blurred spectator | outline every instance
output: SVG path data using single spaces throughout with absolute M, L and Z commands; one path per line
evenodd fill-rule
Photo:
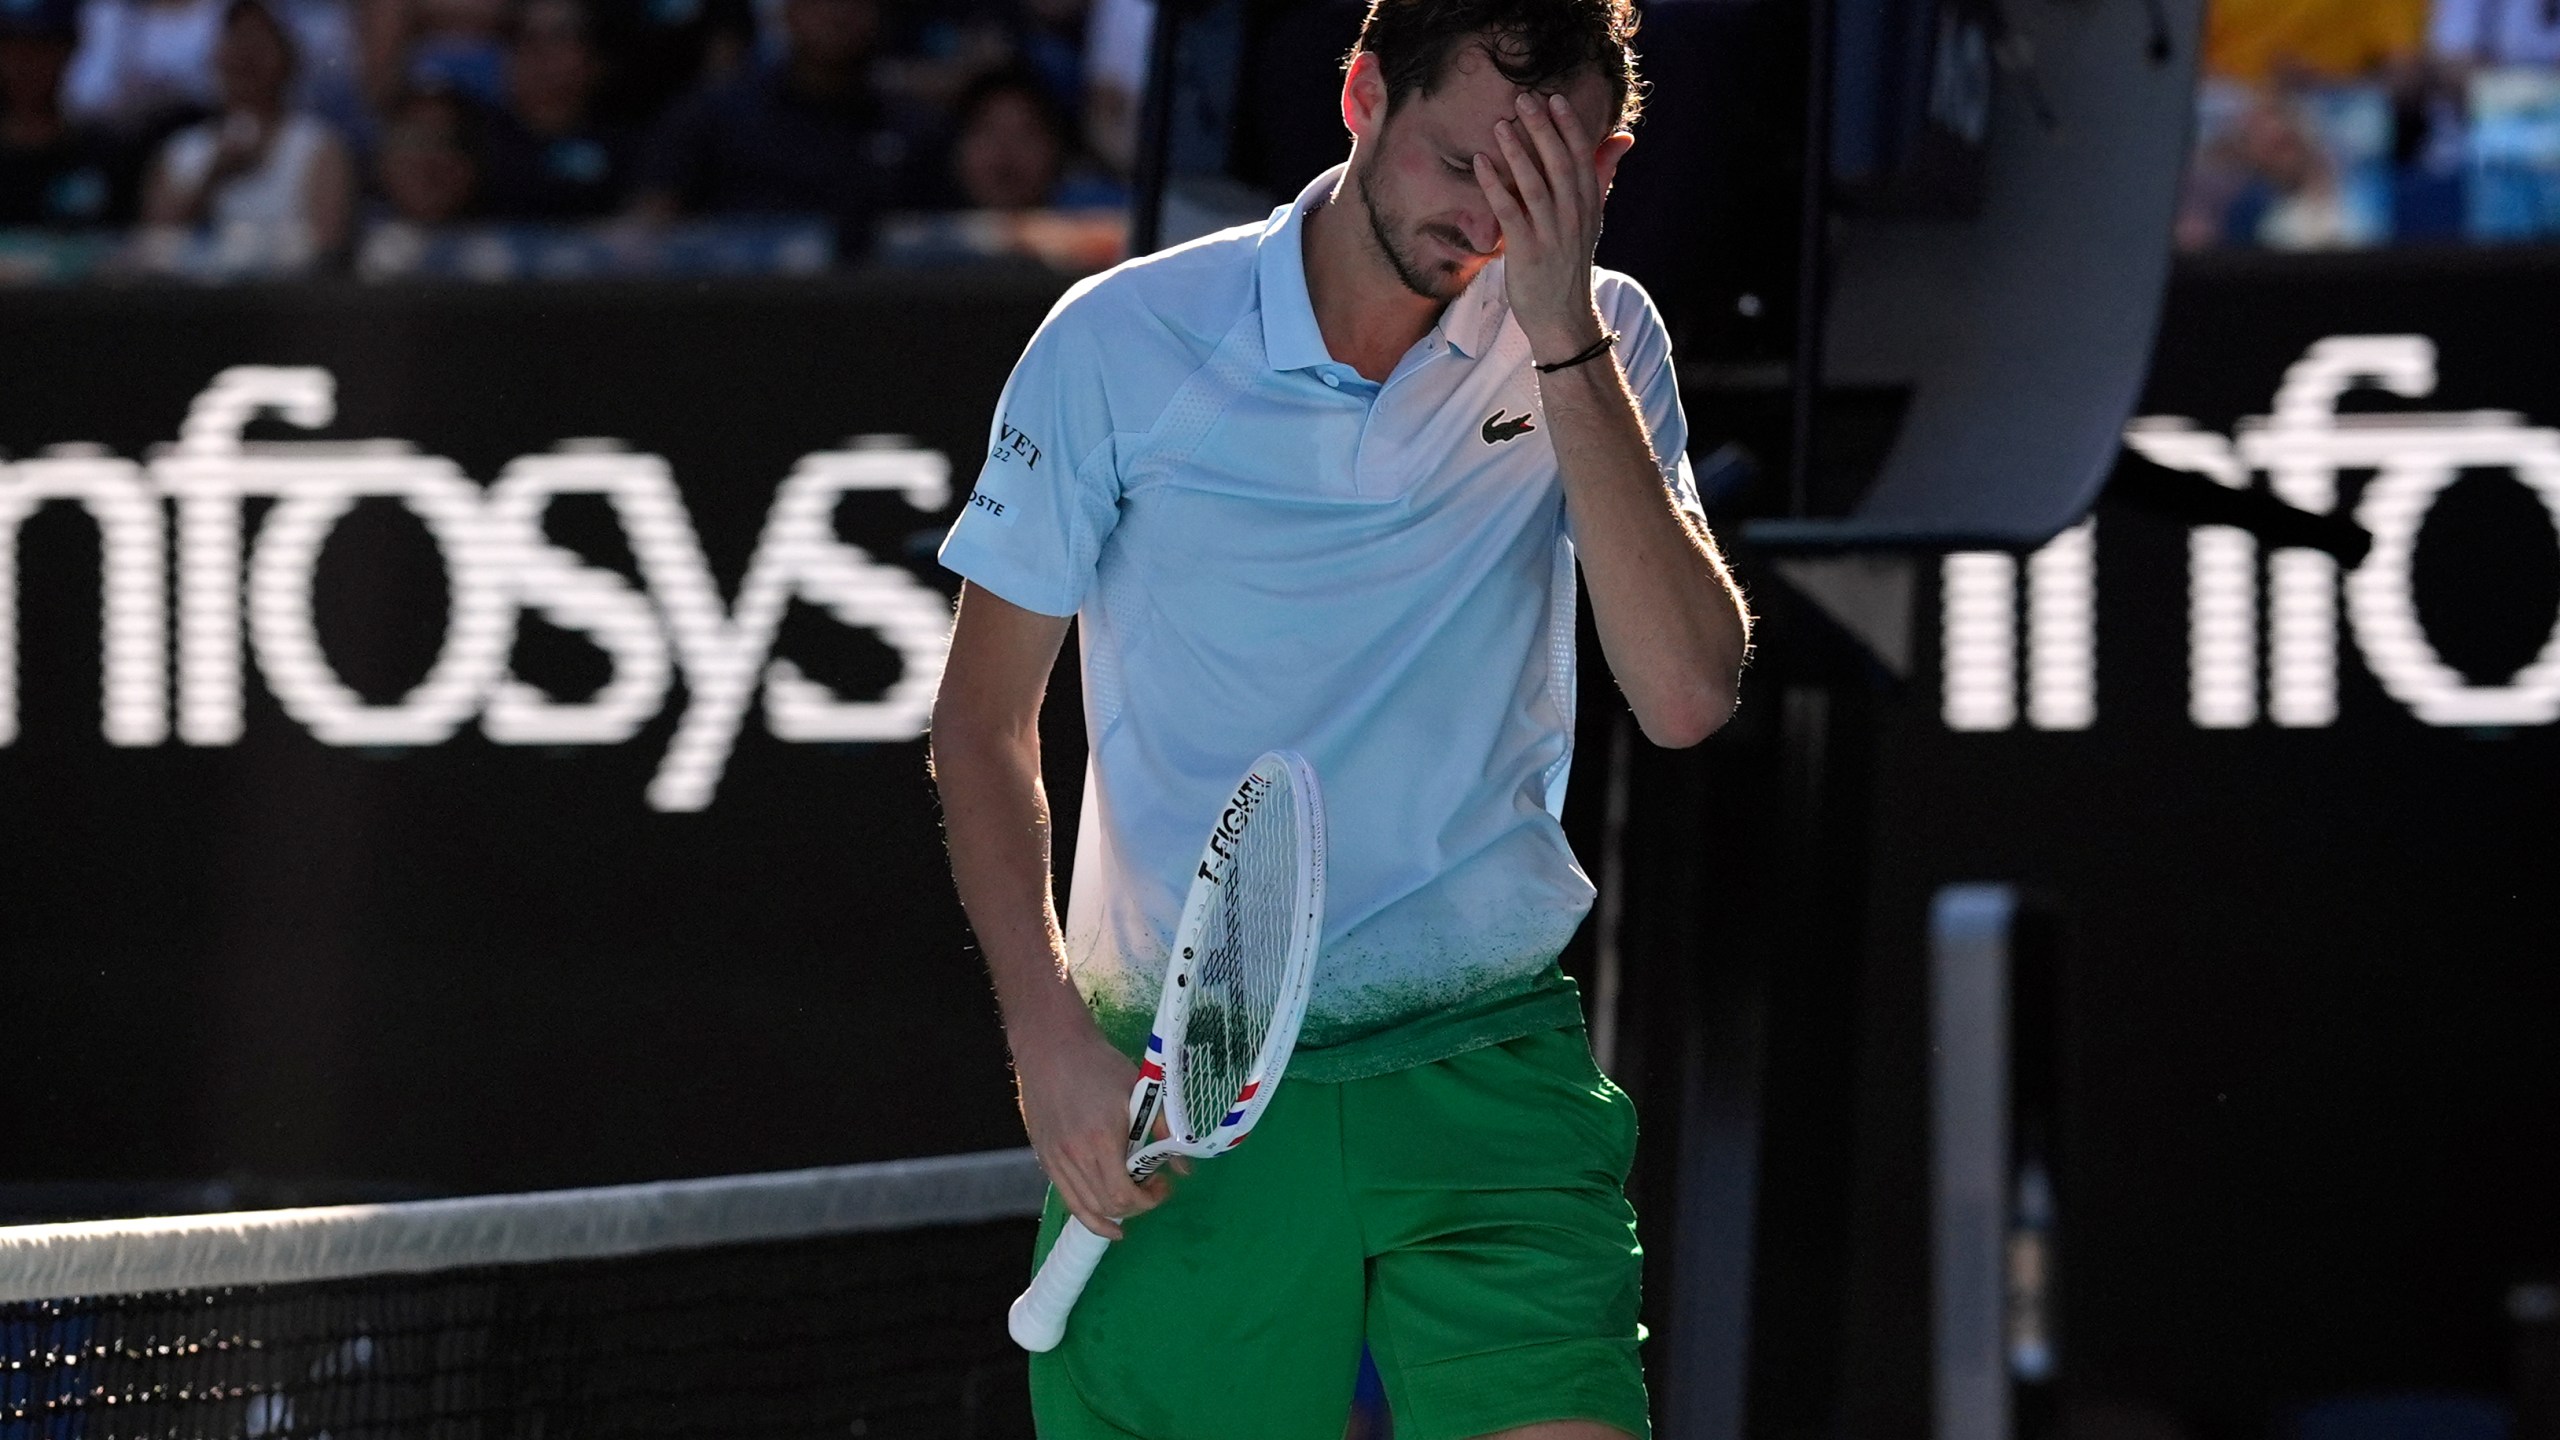
M 326 120 L 359 155 L 371 128 L 372 112 L 363 85 L 350 0 L 269 0 L 271 10 L 284 22 L 296 48 L 295 82 L 288 104 Z
M 749 0 L 605 0 L 589 6 L 593 45 L 604 61 L 605 79 L 595 106 L 601 119 L 624 126 L 643 126 L 698 89 L 728 84 L 747 69 L 755 52 L 756 16 Z
M 622 127 L 597 124 L 592 113 L 603 70 L 590 40 L 587 12 L 578 0 L 530 0 L 523 13 L 508 64 L 508 108 L 491 119 L 486 148 L 485 211 L 496 218 L 553 220 L 601 216 L 617 210 L 623 202 L 629 164 L 628 134 Z
M 2429 0 L 2213 0 L 2207 9 L 2196 155 L 2177 237 L 2185 248 L 2217 243 L 2284 245 L 2303 248 L 2449 238 L 2460 232 L 2465 204 L 2466 133 L 2461 70 L 2430 55 Z M 2439 35 L 2454 11 L 2480 9 L 2480 0 L 2432 0 L 2432 21 Z
M 92 227 L 131 219 L 132 185 L 127 149 L 97 128 L 67 121 L 61 106 L 62 83 L 78 36 L 77 0 L 0 0 L 0 226 Z
M 1032 71 L 1016 68 L 989 72 L 964 91 L 956 108 L 948 177 L 950 202 L 961 208 L 999 210 L 1088 207 L 1121 203 L 1125 198 L 1114 185 L 1088 173 L 1077 174 L 1075 137 L 1068 114 Z
M 1115 175 L 1127 178 L 1133 171 L 1155 12 L 1154 0 L 1091 0 L 1084 50 L 1083 126 L 1086 142 L 1096 157 Z
M 442 226 L 470 217 L 477 211 L 482 178 L 479 156 L 482 133 L 479 111 L 466 99 L 451 92 L 422 89 L 406 93 L 384 118 L 381 143 L 375 161 L 375 187 L 391 220 L 424 227 Z
M 401 96 L 407 85 L 405 68 L 411 27 L 410 0 L 350 0 L 354 11 L 354 30 L 362 92 L 371 111 L 384 111 Z
M 2560 236 L 2560 72 L 2541 66 L 2497 65 L 2471 72 L 2465 91 L 2467 128 L 2462 176 L 2462 233 L 2473 240 L 2494 242 L 2548 240 Z
M 1078 114 L 1084 98 L 1084 42 L 1088 23 L 1088 0 L 941 0 L 937 4 L 893 9 L 881 82 L 890 93 L 947 115 L 955 112 L 961 95 L 980 77 L 995 69 L 1016 69 L 1031 76 L 1067 114 Z
M 409 20 L 403 80 L 417 88 L 457 92 L 485 105 L 502 103 L 507 52 L 506 37 L 512 9 L 508 0 L 408 0 Z
M 293 38 L 265 0 L 227 0 L 215 58 L 222 107 L 213 119 L 178 132 L 162 147 L 145 193 L 144 220 L 155 227 L 210 226 L 224 268 L 294 271 L 340 250 L 349 234 L 353 196 L 352 166 L 344 143 L 324 121 L 286 106 L 297 60 Z
M 439 233 L 476 212 L 481 182 L 482 112 L 467 99 L 447 91 L 415 88 L 400 95 L 382 118 L 380 140 L 373 158 L 374 215 L 354 256 L 356 273 L 367 278 L 413 273 Z
M 950 114 L 960 94 L 976 76 L 1011 63 L 1015 52 L 1011 31 L 1017 7 L 1009 0 L 947 0 L 930 6 L 890 6 L 882 39 L 883 58 L 875 67 L 875 78 L 885 94 L 943 115 Z
M 285 0 L 275 7 L 297 43 L 296 98 L 301 107 L 319 113 L 342 126 L 363 113 L 360 67 L 357 62 L 355 24 L 349 0 Z
M 1069 115 L 1078 113 L 1084 96 L 1084 46 L 1089 23 L 1087 0 L 1021 0 L 1014 39 L 1019 63 L 1033 74 Z
M 1020 72 L 999 71 L 982 78 L 963 93 L 955 114 L 950 178 L 964 208 L 1018 210 L 1047 207 L 1064 174 L 1068 156 L 1069 130 L 1063 113 L 1033 79 Z
M 80 43 L 65 83 L 65 109 L 73 117 L 145 133 L 198 118 L 220 103 L 213 56 L 227 12 L 226 0 L 84 0 Z M 353 33 L 343 0 L 281 0 L 274 8 L 297 46 L 295 105 L 342 118 L 352 113 L 354 92 Z
M 2312 120 L 2297 101 L 2277 93 L 2256 93 L 2226 132 L 2209 142 L 2193 168 L 2177 237 L 2182 248 L 2197 249 L 2223 242 L 2287 250 L 2316 250 L 2375 244 L 2386 238 L 2380 219 L 2350 195 L 2338 158 L 2330 153 Z
M 2425 35 L 2428 0 L 2212 0 L 2207 9 L 2202 61 L 2209 74 L 2251 82 L 2309 78 L 2347 80 L 2371 77 L 2416 57 Z
M 944 266 L 1027 261 L 1068 273 L 1089 273 L 1115 263 L 1126 254 L 1125 190 L 1081 161 L 1068 112 L 1028 67 L 1011 66 L 981 75 L 960 96 L 938 197 L 944 209 L 933 213 L 912 212 L 893 217 L 883 230 L 876 257 L 895 266 Z
M 167 114 L 199 114 L 214 107 L 219 97 L 212 59 L 223 25 L 227 0 L 88 0 L 82 15 L 82 39 L 65 84 L 65 104 L 71 115 L 136 130 Z
M 682 104 L 654 134 L 643 162 L 636 210 L 644 217 L 663 220 L 679 214 L 810 215 L 829 217 L 839 226 L 839 255 L 851 259 L 865 252 L 879 213 L 898 204 L 909 147 L 870 85 L 869 70 L 880 19 L 875 0 L 785 0 L 782 13 L 788 51 L 782 60 Z
M 2549 0 L 2435 0 L 2428 36 L 2429 47 L 2439 61 L 2464 67 L 2560 65 L 2560 6 Z

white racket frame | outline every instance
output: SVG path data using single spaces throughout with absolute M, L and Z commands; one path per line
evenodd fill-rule
M 1325 826 L 1321 796 L 1312 766 L 1295 751 L 1274 750 L 1257 759 L 1223 805 L 1195 870 L 1171 951 L 1139 1081 L 1130 1096 L 1130 1175 L 1142 1181 L 1174 1156 L 1208 1158 L 1239 1145 L 1265 1110 L 1285 1071 L 1305 1012 L 1323 923 Z M 1284 778 L 1296 797 L 1298 873 L 1280 1002 L 1257 1054 L 1243 1097 L 1219 1117 L 1193 1117 L 1182 1100 L 1183 1047 L 1178 1042 L 1188 1018 L 1201 939 L 1234 868 L 1238 840 L 1254 821 L 1262 802 Z M 1027 1351 L 1046 1352 L 1060 1341 L 1073 1306 L 1111 1243 L 1071 1215 L 1031 1284 L 1008 1311 L 1008 1332 Z M 1169 1132 L 1160 1141 L 1151 1137 L 1160 1114 Z

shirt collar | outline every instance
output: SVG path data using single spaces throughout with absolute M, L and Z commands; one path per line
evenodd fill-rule
M 1466 290 L 1445 308 L 1441 321 L 1441 330 L 1455 348 L 1472 359 L 1484 356 L 1495 344 L 1507 315 L 1507 293 L 1504 287 L 1504 261 L 1498 257 L 1484 266 Z
M 1261 235 L 1257 260 L 1259 293 L 1267 365 L 1274 370 L 1308 368 L 1334 363 L 1314 316 L 1305 273 L 1303 225 L 1306 213 L 1332 196 L 1346 169 L 1338 163 L 1315 178 L 1293 201 L 1274 210 Z M 1481 357 L 1494 345 L 1507 312 L 1500 259 L 1487 264 L 1464 292 L 1445 308 L 1439 327 L 1454 348 L 1471 358 Z
M 1274 370 L 1309 368 L 1333 362 L 1313 313 L 1305 272 L 1302 229 L 1307 211 L 1329 198 L 1346 169 L 1339 163 L 1318 176 L 1292 201 L 1274 210 L 1262 234 L 1257 256 L 1259 293 L 1267 364 Z

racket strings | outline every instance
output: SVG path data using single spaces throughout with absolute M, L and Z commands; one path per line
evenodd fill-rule
M 1297 794 L 1285 781 L 1276 785 L 1246 824 L 1202 939 L 1205 947 L 1194 964 L 1194 991 L 1181 1044 L 1180 1086 L 1185 1122 L 1199 1139 L 1211 1138 L 1238 1109 L 1273 1021 L 1283 1005 L 1297 891 Z

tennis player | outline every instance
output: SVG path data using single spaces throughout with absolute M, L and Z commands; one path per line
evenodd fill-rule
M 1698 508 L 1664 326 L 1635 282 L 1592 265 L 1604 202 L 1639 106 L 1629 0 L 1374 0 L 1340 93 L 1352 153 L 1269 217 L 1126 264 L 1075 287 L 1038 330 L 1002 394 L 988 458 L 941 558 L 966 580 L 932 733 L 955 876 L 997 989 L 1028 1132 L 1054 1184 L 1042 1245 L 1070 1213 L 1115 1238 L 1056 1350 L 1032 1359 L 1033 1407 L 1046 1440 L 1338 1440 L 1364 1340 L 1378 1359 L 1399 1440 L 1644 1436 L 1649 1421 L 1637 1354 L 1639 1253 L 1623 1186 L 1636 1138 L 1630 1103 L 1592 1064 L 1576 992 L 1555 963 L 1594 895 L 1558 824 L 1574 736 L 1576 564 L 1608 659 L 1648 737 L 1685 747 L 1713 732 L 1733 707 L 1750 620 Z M 1278 746 L 1312 760 L 1329 812 L 1326 931 L 1300 1047 L 1250 1144 L 1170 1182 L 1126 1177 L 1126 1102 L 1203 828 L 1242 765 Z M 1079 622 L 1090 756 L 1066 926 L 1056 922 L 1036 716 L 1070 617 Z

